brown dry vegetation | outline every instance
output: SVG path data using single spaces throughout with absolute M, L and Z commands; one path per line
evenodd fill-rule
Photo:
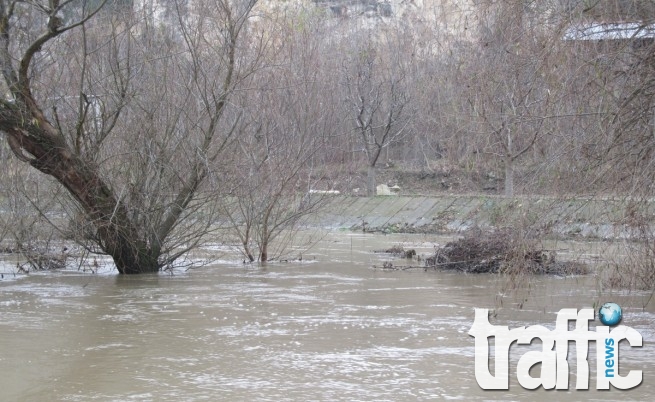
M 536 241 L 522 237 L 513 230 L 509 229 L 504 229 L 493 231 L 483 231 L 479 229 L 472 229 L 463 234 L 462 238 L 448 243 L 425 260 L 426 267 L 430 268 L 448 270 L 455 270 L 466 273 L 487 273 L 576 275 L 589 273 L 588 267 L 584 264 L 577 262 L 568 262 L 556 261 L 556 252 L 542 249 Z
M 0 59 L 3 97 L 0 102 L 1 165 L 7 173 L 0 181 L 3 241 L 11 243 L 16 231 L 5 230 L 20 213 L 14 194 L 21 193 L 31 212 L 57 215 L 50 220 L 63 233 L 68 221 L 85 220 L 83 235 L 75 239 L 89 252 L 111 255 L 121 273 L 157 272 L 206 241 L 216 241 L 219 227 L 239 239 L 245 258 L 264 261 L 270 258 L 269 248 L 284 231 L 295 226 L 301 215 L 314 212 L 321 202 L 308 205 L 306 195 L 312 188 L 370 195 L 375 183 L 397 184 L 405 194 L 472 193 L 561 197 L 622 197 L 634 204 L 638 224 L 649 229 L 655 221 L 648 204 L 655 194 L 655 43 L 653 2 L 609 0 L 590 2 L 475 1 L 461 8 L 442 3 L 378 5 L 356 15 L 327 2 L 273 2 L 210 0 L 153 3 L 158 13 L 138 2 L 109 2 L 113 6 L 97 9 L 104 1 L 73 2 L 1 0 L 0 5 Z M 534 218 L 515 223 L 515 228 L 536 232 Z M 653 243 L 652 229 L 634 241 L 642 246 Z M 589 33 L 589 25 L 615 32 L 617 28 L 625 35 Z M 649 262 L 653 257 L 637 246 L 631 254 Z M 23 179 L 31 186 L 15 185 Z

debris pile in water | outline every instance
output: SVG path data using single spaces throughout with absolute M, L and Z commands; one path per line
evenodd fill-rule
M 379 253 L 386 253 L 391 254 L 397 257 L 401 257 L 403 258 L 410 259 L 416 256 L 417 254 L 415 250 L 414 249 L 410 249 L 406 250 L 401 246 L 397 245 L 395 245 L 391 247 L 391 248 L 383 250 L 378 250 L 374 252 Z
M 538 248 L 536 242 L 519 236 L 510 229 L 491 231 L 483 231 L 479 229 L 473 229 L 466 232 L 463 238 L 448 243 L 443 247 L 437 250 L 435 254 L 425 259 L 425 268 L 453 270 L 469 273 L 519 273 L 572 275 L 589 273 L 586 265 L 578 262 L 562 261 L 556 261 L 556 252 Z

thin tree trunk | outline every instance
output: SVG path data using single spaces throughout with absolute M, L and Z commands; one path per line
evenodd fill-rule
M 369 165 L 368 167 L 367 174 L 367 196 L 370 197 L 374 197 L 376 194 L 376 167 L 374 166 Z
M 505 197 L 514 197 L 514 170 L 513 161 L 510 155 L 505 158 Z
M 264 241 L 260 246 L 260 262 L 265 263 L 266 263 L 268 259 L 268 255 L 267 248 L 268 245 L 266 241 Z
M 251 252 L 247 241 L 244 241 L 243 243 L 244 251 L 250 262 L 253 262 L 255 259 Z
M 268 221 L 274 204 L 272 204 L 266 211 L 263 217 L 261 230 L 260 237 L 260 242 L 259 246 L 260 252 L 260 262 L 265 264 L 268 260 L 268 245 L 270 237 Z

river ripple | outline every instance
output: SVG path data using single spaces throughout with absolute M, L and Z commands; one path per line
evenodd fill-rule
M 312 400 L 511 400 L 651 400 L 655 392 L 654 306 L 642 306 L 648 295 L 634 294 L 599 295 L 594 277 L 562 278 L 547 277 L 534 280 L 523 291 L 528 300 L 521 302 L 518 295 L 499 298 L 507 281 L 499 276 L 442 273 L 419 270 L 387 271 L 371 268 L 389 257 L 370 252 L 396 241 L 407 241 L 426 253 L 434 246 L 425 237 L 331 234 L 301 262 L 274 264 L 261 268 L 228 261 L 188 272 L 131 277 L 63 272 L 34 275 L 0 283 L 0 400 L 121 401 L 125 400 L 188 401 L 221 400 L 299 401 Z M 624 306 L 624 323 L 638 330 L 644 337 L 644 348 L 631 350 L 622 346 L 621 370 L 644 369 L 644 384 L 630 391 L 547 392 L 523 390 L 516 381 L 515 365 L 522 352 L 541 349 L 539 344 L 511 351 L 511 391 L 485 392 L 474 381 L 473 338 L 467 335 L 473 321 L 474 307 L 496 309 L 495 325 L 521 326 L 539 324 L 553 329 L 557 310 L 567 307 L 589 307 L 609 297 Z M 595 387 L 595 370 L 592 362 L 590 386 Z M 576 384 L 572 367 L 571 384 Z

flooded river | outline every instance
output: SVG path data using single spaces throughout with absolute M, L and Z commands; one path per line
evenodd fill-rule
M 0 401 L 132 401 L 212 401 L 216 400 L 303 401 L 519 400 L 653 400 L 655 388 L 655 305 L 643 294 L 602 294 L 594 277 L 562 278 L 546 277 L 533 280 L 519 293 L 530 296 L 526 300 L 511 295 L 500 297 L 507 279 L 489 275 L 466 275 L 419 270 L 389 271 L 371 268 L 390 258 L 371 251 L 390 246 L 393 242 L 408 241 L 425 253 L 433 247 L 424 237 L 332 233 L 298 262 L 271 264 L 264 268 L 242 264 L 240 260 L 222 262 L 188 272 L 122 278 L 114 274 L 85 274 L 74 271 L 32 275 L 0 280 Z M 476 382 L 474 372 L 474 338 L 468 335 L 476 307 L 497 310 L 491 324 L 514 327 L 538 324 L 554 329 L 556 313 L 560 308 L 581 308 L 612 300 L 624 306 L 623 324 L 638 330 L 645 340 L 642 349 L 621 345 L 620 372 L 643 370 L 643 385 L 630 390 L 596 391 L 595 346 L 590 344 L 590 391 L 575 391 L 575 368 L 571 369 L 571 391 L 526 391 L 516 381 L 516 361 L 528 350 L 541 350 L 540 343 L 510 350 L 510 391 L 483 391 Z

